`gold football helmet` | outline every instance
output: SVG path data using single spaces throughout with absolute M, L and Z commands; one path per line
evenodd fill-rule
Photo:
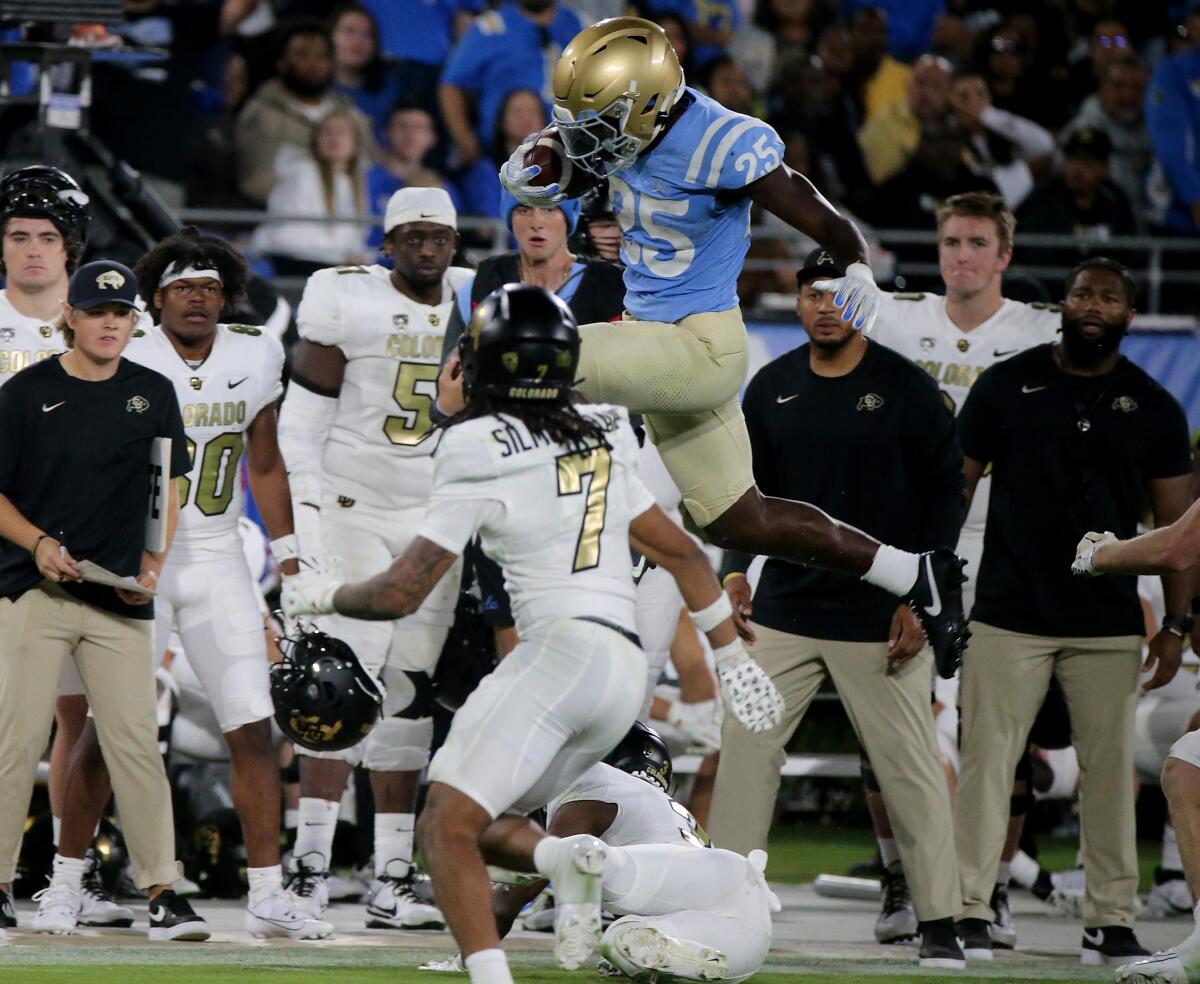
M 655 139 L 684 89 L 684 77 L 676 54 L 661 27 L 650 21 L 635 17 L 619 17 L 601 21 L 577 34 L 560 56 L 553 75 L 553 116 L 569 158 L 587 171 L 601 177 L 628 165 Z

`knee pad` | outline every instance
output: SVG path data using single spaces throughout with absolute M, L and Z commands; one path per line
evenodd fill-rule
M 419 771 L 429 764 L 433 733 L 433 719 L 428 717 L 413 720 L 391 717 L 378 722 L 366 739 L 362 765 L 372 771 L 389 772 Z
M 1038 799 L 1070 799 L 1074 797 L 1079 774 L 1078 759 L 1074 748 L 1069 746 L 1062 749 L 1054 749 L 1047 751 L 1048 766 L 1052 776 L 1050 783 L 1044 787 L 1037 787 Z
M 362 761 L 366 744 L 366 738 L 355 745 L 339 751 L 326 751 L 320 752 L 307 749 L 293 743 L 293 748 L 296 755 L 301 755 L 317 759 L 344 761 L 356 768 Z

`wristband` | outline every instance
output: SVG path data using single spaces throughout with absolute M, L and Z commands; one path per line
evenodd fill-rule
M 747 655 L 744 647 L 740 638 L 736 638 L 725 646 L 718 647 L 713 650 L 716 665 L 719 667 L 732 659 L 736 659 Z
M 739 571 L 734 571 L 725 575 L 721 582 L 723 587 L 728 586 L 729 582 L 736 577 L 746 578 L 745 572 Z
M 41 533 L 35 540 L 29 550 L 30 555 L 36 562 L 36 551 L 41 542 L 46 539 L 55 539 L 51 534 Z
M 271 541 L 269 545 L 271 553 L 276 563 L 281 564 L 289 560 L 297 559 L 299 555 L 298 539 L 294 533 L 283 536 Z
M 713 603 L 700 611 L 689 611 L 689 616 L 697 629 L 701 632 L 707 634 L 733 615 L 732 605 L 727 595 L 722 591 Z
M 1194 623 L 1194 619 L 1192 615 L 1168 614 L 1162 618 L 1161 628 L 1184 640 L 1192 630 Z

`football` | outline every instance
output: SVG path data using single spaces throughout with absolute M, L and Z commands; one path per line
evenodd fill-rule
M 556 125 L 551 125 L 540 132 L 534 145 L 525 155 L 524 162 L 525 166 L 538 165 L 542 171 L 529 183 L 534 186 L 542 186 L 558 182 L 561 191 L 571 198 L 576 198 L 590 190 L 597 182 L 597 178 L 581 167 L 576 166 L 567 156 Z

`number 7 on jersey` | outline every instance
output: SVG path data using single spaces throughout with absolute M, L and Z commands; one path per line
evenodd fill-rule
M 583 520 L 577 544 L 572 573 L 588 570 L 598 566 L 600 559 L 600 537 L 604 528 L 606 509 L 606 500 L 611 468 L 611 453 L 606 447 L 597 447 L 556 457 L 558 490 L 559 496 L 582 494 L 586 478 L 590 476 L 587 486 Z

